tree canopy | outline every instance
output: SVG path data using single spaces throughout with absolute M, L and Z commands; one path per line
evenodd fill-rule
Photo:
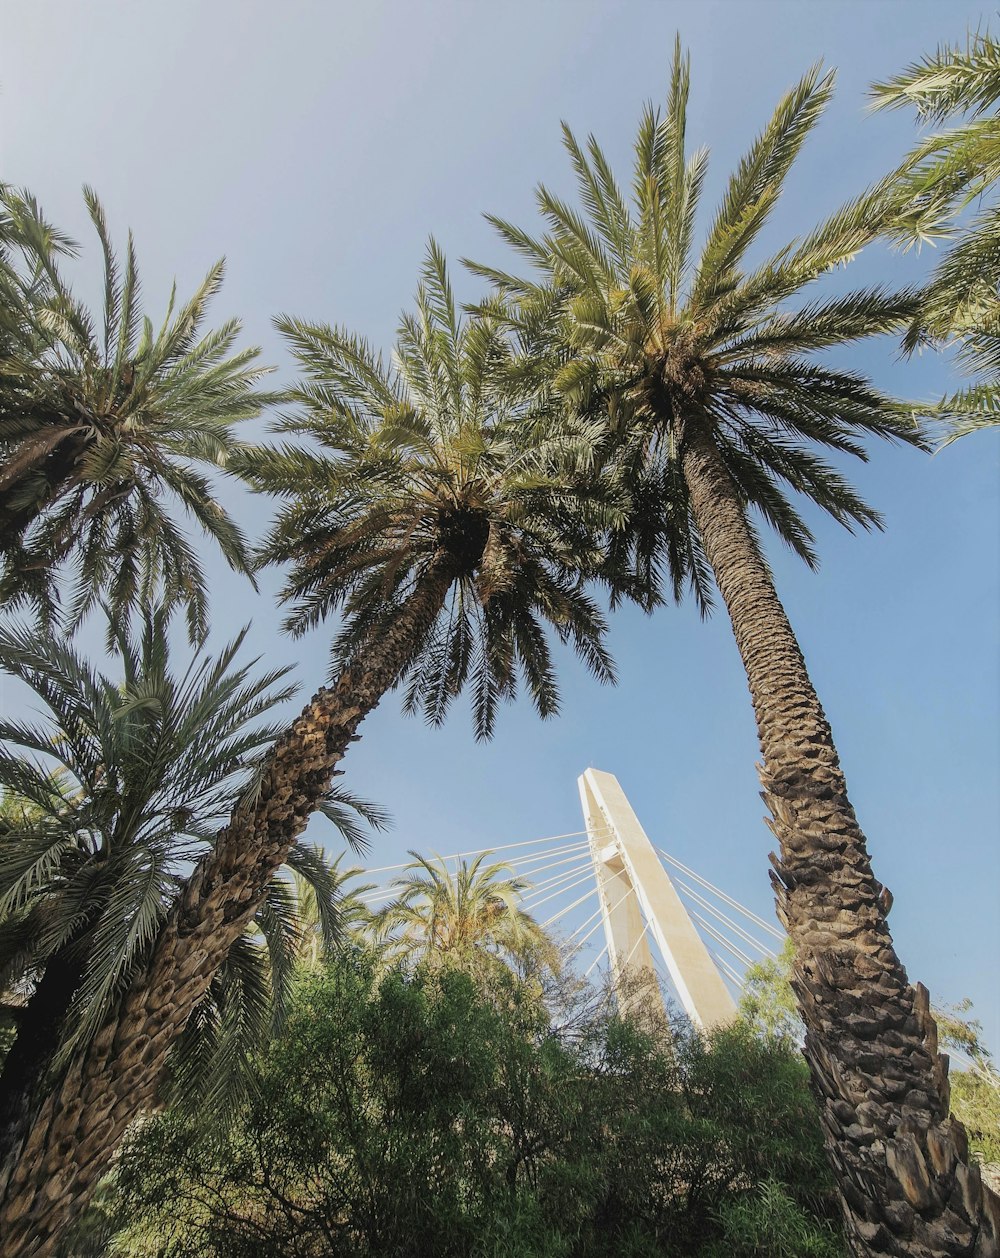
M 613 679 L 612 663 L 603 643 L 605 620 L 586 586 L 601 568 L 600 538 L 613 516 L 614 503 L 596 487 L 571 483 L 562 467 L 565 447 L 578 439 L 546 424 L 531 392 L 515 387 L 508 369 L 513 348 L 495 320 L 459 314 L 442 252 L 430 242 L 413 311 L 402 316 L 392 365 L 346 329 L 278 319 L 303 374 L 290 396 L 295 406 L 277 429 L 312 441 L 318 453 L 302 441 L 245 451 L 239 469 L 253 487 L 285 500 L 260 554 L 261 562 L 290 564 L 281 597 L 293 607 L 286 624 L 296 634 L 339 611 L 342 618 L 333 646 L 334 668 L 343 667 L 365 642 L 391 621 L 437 563 L 447 560 L 449 583 L 446 614 L 435 616 L 408 647 L 406 707 L 440 724 L 455 696 L 469 683 L 477 738 L 491 735 L 499 700 L 514 698 L 520 678 L 541 716 L 558 711 L 558 688 L 545 628 L 572 646 L 599 680 Z
M 532 267 L 527 277 L 472 262 L 472 270 L 493 283 L 501 298 L 484 306 L 510 321 L 529 342 L 533 369 L 582 417 L 603 422 L 602 456 L 617 466 L 631 494 L 627 527 L 611 533 L 612 553 L 622 561 L 629 552 L 642 585 L 655 590 L 664 575 L 676 598 L 689 585 L 704 610 L 712 604 L 712 577 L 682 464 L 683 451 L 696 427 L 709 434 L 746 514 L 755 513 L 811 567 L 817 563 L 812 534 L 795 502 L 800 495 L 849 528 L 879 526 L 879 514 L 863 502 L 827 454 L 866 457 L 863 441 L 869 436 L 919 442 L 916 424 L 862 375 L 816 360 L 827 349 L 900 328 L 916 312 L 917 292 L 869 287 L 833 297 L 817 295 L 796 310 L 787 304 L 874 239 L 888 212 L 888 190 L 881 183 L 843 207 L 814 229 L 751 266 L 746 262 L 780 199 L 784 180 L 831 97 L 834 75 L 813 69 L 781 99 L 771 119 L 738 164 L 700 246 L 696 247 L 708 150 L 688 151 L 686 128 L 691 67 L 678 38 L 665 111 L 646 106 L 635 140 L 631 198 L 626 197 L 595 137 L 583 144 L 564 123 L 563 137 L 576 177 L 578 206 L 540 185 L 536 201 L 547 232 L 538 236 L 494 216 L 487 216 L 509 247 Z
M 395 897 L 374 917 L 373 926 L 390 956 L 418 958 L 468 968 L 474 973 L 496 962 L 512 962 L 526 969 L 559 968 L 558 952 L 545 931 L 521 902 L 528 883 L 503 862 L 484 863 L 489 853 L 482 853 L 470 861 L 461 858 L 453 871 L 442 858 L 430 859 L 411 851 L 413 861 L 394 882 Z

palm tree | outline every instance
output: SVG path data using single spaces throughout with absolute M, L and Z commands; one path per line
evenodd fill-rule
M 558 969 L 558 950 L 521 902 L 528 883 L 501 861 L 482 866 L 488 853 L 481 853 L 470 863 L 461 858 L 453 871 L 441 857 L 432 860 L 411 852 L 414 859 L 393 885 L 399 894 L 372 919 L 376 932 L 386 940 L 391 957 L 422 959 L 431 963 L 454 963 L 478 973 L 488 971 L 495 962 L 542 964 Z
M 235 448 L 234 426 L 258 414 L 268 397 L 254 389 L 263 373 L 254 348 L 231 352 L 241 325 L 234 319 L 201 336 L 207 304 L 222 282 L 223 262 L 214 265 L 193 297 L 178 311 L 173 292 L 160 330 L 141 311 L 138 268 L 130 235 L 123 270 L 112 248 L 102 207 L 90 189 L 84 195 L 104 253 L 104 312 L 97 320 L 72 294 L 57 264 L 68 243 L 46 223 L 32 198 L 0 188 L 0 351 L 0 604 L 28 603 L 51 620 L 58 604 L 57 573 L 70 578 L 71 600 L 61 619 L 72 627 L 101 598 L 119 618 L 132 606 L 155 599 L 186 607 L 191 635 L 203 635 L 207 626 L 205 585 L 200 563 L 176 516 L 178 505 L 217 543 L 232 567 L 247 572 L 249 559 L 242 534 L 217 501 L 209 479 L 197 467 L 221 468 Z
M 343 620 L 333 648 L 335 678 L 319 690 L 265 756 L 207 855 L 200 860 L 149 950 L 146 964 L 101 1025 L 84 1058 L 75 1059 L 22 1136 L 0 1183 L 0 1225 L 30 1254 L 51 1254 L 55 1233 L 78 1213 L 131 1118 L 147 1104 L 166 1054 L 254 913 L 268 882 L 323 799 L 362 720 L 392 688 L 408 677 L 407 703 L 437 722 L 468 681 L 478 735 L 489 735 L 500 698 L 513 698 L 520 678 L 541 715 L 557 711 L 558 694 L 545 626 L 572 646 L 598 678 L 611 679 L 611 663 L 603 645 L 604 619 L 584 585 L 602 560 L 594 540 L 614 515 L 597 492 L 580 495 L 556 468 L 563 441 L 509 386 L 510 346 L 488 320 L 458 318 L 443 256 L 431 245 L 414 314 L 403 319 L 393 368 L 346 331 L 280 320 L 306 376 L 292 394 L 299 407 L 282 428 L 315 441 L 318 451 L 297 445 L 246 453 L 240 466 L 252 485 L 287 499 L 263 555 L 292 562 L 283 597 L 292 602 L 290 625 L 297 631 L 338 610 Z
M 946 423 L 946 443 L 973 431 L 1000 423 L 1000 253 L 1000 203 L 995 194 L 1000 168 L 1000 43 L 986 32 L 970 36 L 965 46 L 944 46 L 873 89 L 876 108 L 914 108 L 920 123 L 937 124 L 954 121 L 959 125 L 926 138 L 914 148 L 898 174 L 902 210 L 890 233 L 910 245 L 950 238 L 955 241 L 936 267 L 925 290 L 918 314 L 908 330 L 903 344 L 911 351 L 926 343 L 957 343 L 959 364 L 977 379 L 931 408 L 931 416 Z M 976 209 L 972 219 L 960 227 L 955 222 L 958 214 L 975 201 Z
M 537 196 L 549 230 L 541 239 L 494 219 L 505 239 L 538 268 L 537 281 L 475 266 L 501 289 L 494 304 L 536 341 L 535 360 L 546 364 L 552 388 L 580 413 L 605 419 L 605 448 L 634 486 L 633 521 L 612 545 L 653 583 L 664 569 L 678 598 L 689 584 L 704 609 L 710 605 L 712 578 L 727 608 L 749 682 L 764 762 L 759 772 L 780 848 L 773 875 L 779 913 L 796 947 L 795 987 L 807 1030 L 806 1049 L 855 1253 L 874 1255 L 995 1253 L 995 1234 L 960 1126 L 949 1118 L 946 1072 L 924 990 L 912 988 L 894 950 L 886 921 L 887 894 L 874 877 L 827 721 L 777 593 L 750 513 L 754 512 L 812 567 L 813 537 L 790 497 L 794 490 L 850 529 L 878 527 L 879 519 L 817 448 L 864 458 L 863 436 L 917 440 L 901 409 L 855 373 L 817 363 L 817 351 L 897 328 L 915 313 L 914 295 L 867 290 L 814 300 L 794 311 L 783 303 L 864 245 L 888 219 L 887 188 L 876 187 L 807 236 L 753 267 L 745 261 L 779 196 L 785 175 L 831 93 L 833 76 L 810 72 L 784 99 L 731 178 L 699 256 L 693 252 L 698 205 L 707 159 L 704 149 L 688 157 L 684 142 L 690 67 L 677 46 L 666 114 L 647 109 L 637 137 L 633 201 L 628 205 L 595 139 L 583 148 L 567 128 L 564 136 L 579 182 L 581 210 L 541 188 Z
M 0 824 L 0 991 L 19 994 L 13 1014 L 17 1033 L 0 1069 L 0 1158 L 9 1158 L 34 1110 L 44 1102 L 53 1077 L 91 1048 L 96 1033 L 132 977 L 140 970 L 194 863 L 212 844 L 220 823 L 231 812 L 254 756 L 274 739 L 278 727 L 258 719 L 295 691 L 282 683 L 287 668 L 253 678 L 251 664 L 234 664 L 245 631 L 216 659 L 198 657 L 180 677 L 169 668 L 166 611 L 149 614 L 136 641 L 119 627 L 116 637 L 125 676 L 120 683 L 95 671 L 55 635 L 15 629 L 0 633 L 0 653 L 8 671 L 30 687 L 51 712 L 50 724 L 0 720 L 0 782 L 4 790 Z M 240 936 L 234 940 L 167 1061 L 169 1086 L 156 1096 L 224 1111 L 243 1084 L 249 1053 L 283 1018 L 303 931 L 289 881 L 273 876 Z M 311 889 L 321 930 L 330 944 L 340 937 L 337 882 L 314 849 L 297 843 L 284 856 L 289 869 Z M 323 800 L 324 810 L 338 820 L 353 801 L 340 791 Z

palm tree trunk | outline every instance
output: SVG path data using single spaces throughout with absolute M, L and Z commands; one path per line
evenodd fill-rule
M 26 442 L 14 457 L 0 469 L 0 547 L 20 537 L 41 511 L 63 492 L 72 479 L 80 458 L 92 441 L 85 426 L 56 428 L 53 433 L 46 433 L 33 444 Z M 41 470 L 47 483 L 44 491 L 36 494 L 32 503 L 15 505 L 22 489 L 21 482 L 28 473 Z
M 23 440 L 6 464 L 0 467 L 0 511 L 6 507 L 6 495 L 17 490 L 19 482 L 29 473 L 44 465 L 52 456 L 54 450 L 62 443 L 84 431 L 84 426 L 70 427 L 57 424 L 49 424 L 33 437 Z M 87 443 L 76 442 L 60 475 L 65 476 Z
M 1000 1206 L 982 1184 L 961 1124 L 950 1116 L 946 1057 L 939 1054 L 926 988 L 911 986 L 893 947 L 886 919 L 886 894 L 872 873 L 864 838 L 851 805 L 829 725 L 811 682 L 800 649 L 746 521 L 742 502 L 713 441 L 695 428 L 687 434 L 682 462 L 693 514 L 732 624 L 749 683 L 764 760 L 760 776 L 780 851 L 772 875 L 779 915 L 795 944 L 794 986 L 806 1027 L 805 1052 L 821 1114 L 828 1156 L 839 1187 L 848 1235 L 858 1258 L 888 1255 L 927 1258 L 996 1258 L 1000 1251 Z
M 30 1118 L 7 1148 L 0 1151 L 0 1233 L 4 1258 L 48 1258 L 60 1234 L 82 1211 L 129 1123 L 152 1103 L 167 1054 L 228 951 L 252 919 L 268 881 L 324 796 L 361 722 L 399 678 L 417 640 L 440 612 L 454 576 L 455 560 L 443 552 L 433 558 L 420 585 L 388 629 L 359 652 L 333 685 L 320 690 L 268 754 L 258 786 L 244 795 L 211 852 L 198 864 L 154 944 L 148 963 L 95 1037 L 42 1096 L 35 1098 Z
M 16 1037 L 0 1068 L 0 1150 L 9 1144 L 27 1119 L 33 1098 L 50 1066 L 61 1036 L 66 1015 L 84 974 L 83 955 L 71 945 L 51 957 L 46 965 L 44 973 L 19 1013 Z

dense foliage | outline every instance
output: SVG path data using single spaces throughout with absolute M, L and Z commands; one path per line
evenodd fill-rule
M 801 1061 L 785 1045 L 736 1026 L 706 1042 L 688 1030 L 636 1026 L 602 1010 L 561 1033 L 552 1030 L 542 1007 L 514 980 L 479 983 L 459 967 L 380 970 L 360 948 L 302 979 L 286 1032 L 261 1055 L 256 1093 L 224 1132 L 167 1113 L 138 1129 L 121 1158 L 109 1213 L 130 1221 L 116 1242 L 124 1251 L 182 1258 L 315 1258 L 337 1255 L 574 1255 L 817 1256 L 840 1255 L 817 1122 Z

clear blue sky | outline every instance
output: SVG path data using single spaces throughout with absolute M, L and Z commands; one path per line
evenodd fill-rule
M 4 179 L 31 187 L 57 222 L 87 243 L 91 268 L 97 256 L 78 192 L 85 181 L 98 188 L 118 238 L 135 229 L 149 312 L 156 318 L 175 274 L 184 293 L 223 252 L 230 265 L 216 317 L 236 312 L 284 379 L 289 362 L 268 321 L 277 311 L 348 324 L 387 347 L 432 230 L 451 255 L 506 261 L 480 212 L 530 222 L 536 181 L 571 190 L 558 122 L 596 133 L 618 167 L 625 166 L 642 102 L 663 96 L 675 30 L 693 53 L 691 142 L 713 150 L 707 206 L 784 89 L 819 58 L 839 69 L 837 96 L 794 173 L 763 247 L 778 247 L 895 162 L 915 136 L 909 117 L 865 114 L 866 86 L 990 16 L 976 4 L 881 0 L 592 3 L 588 0 L 326 3 L 37 1 L 4 7 L 0 71 L 0 170 Z M 998 433 L 959 443 L 933 458 L 884 446 L 852 474 L 863 492 L 887 517 L 886 534 L 854 538 L 816 519 L 823 568 L 817 576 L 775 548 L 775 576 L 832 723 L 878 875 L 896 894 L 890 925 L 909 972 L 943 1002 L 971 995 L 994 1048 L 1000 1048 L 1000 860 L 998 618 Z M 590 764 L 617 774 L 653 839 L 760 912 L 771 913 L 766 854 L 771 848 L 753 766 L 758 754 L 744 677 L 724 614 L 703 625 L 692 606 L 616 617 L 611 642 L 621 670 L 618 689 L 602 689 L 566 659 L 563 716 L 543 725 L 523 705 L 506 712 L 491 746 L 473 745 L 467 713 L 458 708 L 445 731 L 429 731 L 388 701 L 368 722 L 346 765 L 350 786 L 391 808 L 396 829 L 378 842 L 371 863 L 399 861 L 407 849 L 454 851 L 579 829 L 575 777 Z M 222 569 L 214 577 L 217 641 L 252 620 L 252 644 L 269 662 L 295 660 L 304 687 L 326 676 L 325 635 L 294 643 L 278 635 L 279 613 Z M 905 396 L 930 399 L 951 387 L 946 364 L 932 355 L 906 364 L 889 342 L 853 352 L 850 361 Z M 873 252 L 839 282 L 913 282 L 927 260 Z M 259 504 L 235 503 L 249 529 L 262 527 Z

